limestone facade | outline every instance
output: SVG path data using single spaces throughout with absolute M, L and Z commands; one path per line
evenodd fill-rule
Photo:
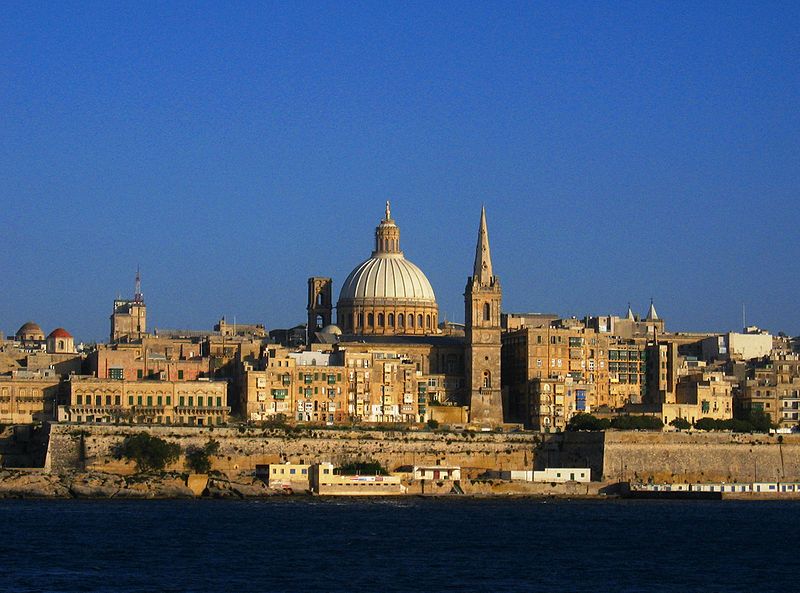
M 73 376 L 68 382 L 67 404 L 58 407 L 58 420 L 63 422 L 158 424 L 169 425 L 212 426 L 226 423 L 230 409 L 227 405 L 227 381 L 132 381 Z

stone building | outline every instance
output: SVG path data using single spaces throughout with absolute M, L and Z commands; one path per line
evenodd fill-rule
M 146 334 L 146 306 L 141 289 L 141 280 L 139 271 L 137 270 L 133 300 L 119 299 L 114 300 L 113 310 L 110 320 L 110 343 L 140 341 Z
M 51 369 L 39 371 L 16 370 L 5 376 L 0 376 L 0 423 L 7 424 L 23 424 L 53 420 L 55 408 L 61 388 L 61 378 Z
M 102 379 L 93 377 L 73 376 L 68 382 L 67 404 L 58 407 L 58 420 L 65 422 L 154 424 L 201 426 L 212 426 L 226 423 L 230 409 L 227 405 L 227 383 L 223 381 L 200 380 L 196 381 L 166 381 L 162 380 L 130 381 L 119 379 Z

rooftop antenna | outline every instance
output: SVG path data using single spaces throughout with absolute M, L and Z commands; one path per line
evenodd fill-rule
M 143 296 L 141 290 L 141 284 L 140 269 L 138 264 L 137 269 L 135 280 L 135 285 L 134 302 L 143 302 Z
M 746 309 L 744 301 L 742 304 L 742 324 L 743 332 L 746 331 L 747 326 L 746 321 Z

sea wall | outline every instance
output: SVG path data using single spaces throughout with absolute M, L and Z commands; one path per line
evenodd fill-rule
M 669 483 L 708 482 L 800 481 L 800 434 L 781 435 L 681 432 L 610 431 L 603 433 L 570 433 L 548 436 L 538 450 L 535 462 L 537 469 L 547 466 L 576 467 L 591 467 L 593 480 Z
M 252 471 L 256 465 L 287 462 L 302 463 L 329 461 L 336 464 L 352 460 L 376 460 L 392 471 L 402 466 L 425 465 L 457 465 L 477 473 L 487 470 L 504 469 L 525 469 L 533 464 L 534 449 L 541 437 L 528 433 L 513 433 L 509 434 L 476 432 L 454 433 L 419 431 L 302 430 L 296 431 L 221 428 L 207 429 L 193 428 L 54 424 L 51 428 L 45 468 L 55 472 L 79 469 L 125 474 L 134 471 L 132 465 L 115 457 L 115 449 L 127 435 L 145 431 L 165 439 L 179 443 L 184 450 L 193 446 L 201 447 L 213 438 L 220 446 L 218 454 L 212 458 L 212 468 L 223 472 Z M 183 466 L 182 459 L 169 469 L 180 470 Z

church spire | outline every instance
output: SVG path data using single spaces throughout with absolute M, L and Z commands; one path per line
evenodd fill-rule
M 654 305 L 652 297 L 650 300 L 650 305 L 647 316 L 646 321 L 655 321 L 659 320 L 659 318 Z
M 488 235 L 486 220 L 485 207 L 482 206 L 474 266 L 473 277 L 473 281 L 483 285 L 487 285 L 491 284 L 493 274 Z
M 635 320 L 635 317 L 631 307 L 631 305 L 629 301 L 626 317 L 626 319 L 633 321 Z

